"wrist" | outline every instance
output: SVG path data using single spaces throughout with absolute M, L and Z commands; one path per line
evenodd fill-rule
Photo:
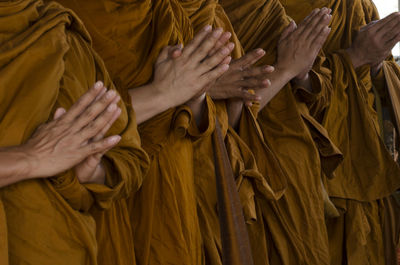
M 15 169 L 14 175 L 22 177 L 25 179 L 29 179 L 41 177 L 45 177 L 40 173 L 40 160 L 37 156 L 34 151 L 30 150 L 30 148 L 26 146 L 22 145 L 17 147 L 10 147 L 10 151 L 7 155 L 11 158 L 10 161 L 15 161 L 17 166 Z

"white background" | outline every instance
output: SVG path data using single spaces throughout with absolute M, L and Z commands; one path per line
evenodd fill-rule
M 373 0 L 373 1 L 378 9 L 381 18 L 385 17 L 390 14 L 399 10 L 399 0 Z M 398 43 L 395 48 L 393 50 L 393 55 L 396 56 L 400 56 L 400 47 Z

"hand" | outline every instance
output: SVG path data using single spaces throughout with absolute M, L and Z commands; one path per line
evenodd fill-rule
M 352 43 L 351 47 L 347 49 L 349 56 L 352 61 L 355 68 L 368 64 L 372 66 L 377 66 L 390 55 L 391 51 L 396 44 L 396 43 L 400 41 L 400 13 L 396 12 L 383 19 L 378 21 L 374 21 L 363 27 L 359 31 L 356 35 Z
M 50 177 L 72 168 L 91 155 L 103 152 L 113 147 L 120 141 L 121 137 L 117 135 L 96 141 L 88 142 L 96 135 L 112 120 L 118 108 L 112 103 L 116 94 L 115 90 L 105 93 L 106 89 L 101 82 L 98 82 L 72 106 L 68 112 L 61 108 L 56 111 L 54 120 L 46 124 L 40 126 L 28 141 L 18 148 L 24 152 L 30 159 L 30 173 L 32 177 Z M 98 99 L 99 94 L 105 94 Z
M 199 33 L 195 37 L 186 47 L 181 50 L 172 51 L 173 56 L 170 56 L 171 52 L 171 47 L 167 47 L 163 49 L 155 65 L 154 79 L 151 86 L 159 88 L 159 92 L 165 95 L 172 100 L 176 101 L 175 105 L 183 104 L 192 98 L 205 92 L 206 85 L 215 80 L 228 70 L 229 64 L 220 64 L 228 57 L 233 48 L 228 44 L 222 47 L 216 52 L 212 56 L 208 56 L 210 52 L 219 40 L 223 32 L 220 28 L 210 32 L 212 28 L 208 26 Z
M 75 167 L 75 174 L 78 179 L 80 183 L 91 183 L 104 184 L 105 180 L 105 171 L 103 166 L 101 162 L 104 154 L 109 151 L 113 147 L 111 147 L 101 152 L 88 157 L 82 162 Z M 89 140 L 89 143 L 99 141 L 103 139 L 105 135 L 111 127 L 121 114 L 121 109 L 117 108 L 117 109 L 114 113 L 114 115 L 95 137 Z M 120 97 L 117 95 L 113 101 L 110 105 L 116 104 L 120 101 Z
M 331 9 L 323 8 L 321 10 L 317 9 L 315 10 L 297 27 L 295 23 L 291 22 L 287 28 L 283 32 L 278 45 L 278 55 L 277 62 L 275 66 L 277 70 L 285 72 L 293 78 L 305 79 L 305 77 L 311 69 L 317 56 L 330 32 L 330 28 L 328 26 L 331 19 L 330 10 Z
M 213 99 L 222 99 L 235 98 L 243 100 L 249 106 L 255 101 L 260 101 L 260 97 L 249 92 L 248 90 L 256 90 L 266 88 L 270 85 L 270 80 L 265 76 L 268 74 L 273 72 L 274 68 L 271 66 L 251 67 L 265 55 L 265 51 L 261 49 L 256 49 L 231 63 L 228 71 L 226 72 L 209 87 L 208 92 Z

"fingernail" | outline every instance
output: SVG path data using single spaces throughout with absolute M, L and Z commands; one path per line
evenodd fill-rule
M 231 32 L 226 32 L 226 36 L 228 39 L 231 38 L 232 35 Z
M 211 25 L 206 25 L 203 30 L 206 32 L 212 31 L 210 30 L 212 29 Z
M 115 144 L 119 142 L 121 140 L 121 136 L 117 135 L 115 136 L 113 136 L 109 138 L 108 142 L 111 144 Z
M 103 83 L 101 81 L 97 81 L 95 84 L 94 88 L 97 90 L 98 90 L 103 87 Z
M 112 112 L 116 110 L 117 106 L 116 104 L 111 104 L 107 109 L 108 112 Z
M 229 49 L 225 48 L 221 48 L 223 49 L 221 51 L 222 55 L 226 55 L 229 54 L 230 50 L 229 52 Z
M 261 48 L 257 49 L 256 53 L 259 55 L 264 55 L 265 53 L 266 52 L 262 49 Z
M 272 66 L 265 66 L 263 69 L 264 72 L 271 72 L 275 70 L 276 69 Z
M 267 79 L 263 81 L 263 84 L 267 86 L 269 86 L 271 83 L 269 79 Z
M 327 9 L 328 8 L 324 7 L 320 10 L 322 11 L 326 11 Z
M 106 98 L 109 99 L 115 96 L 116 94 L 117 93 L 113 90 L 111 90 L 107 92 Z
M 222 64 L 222 70 L 227 71 L 229 69 L 229 65 L 228 64 L 224 64 L 223 66 Z
M 215 30 L 212 35 L 215 37 L 219 37 L 222 33 L 222 29 L 220 28 L 219 28 Z
M 235 44 L 231 42 L 228 44 L 228 48 L 231 50 L 233 50 L 235 46 Z
M 258 95 L 256 98 L 257 101 L 260 101 L 261 99 L 260 95 L 259 97 Z

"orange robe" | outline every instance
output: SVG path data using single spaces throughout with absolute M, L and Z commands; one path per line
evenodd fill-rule
M 38 126 L 53 117 L 52 112 L 58 107 L 68 108 L 74 103 L 98 80 L 103 80 L 108 89 L 114 89 L 103 63 L 92 49 L 89 36 L 79 19 L 68 10 L 55 3 L 44 4 L 41 0 L 23 0 L 19 1 L 1 1 L 0 9 L 0 99 L 2 103 L 0 107 L 0 143 L 2 147 L 20 145 L 26 141 Z M 98 247 L 96 237 L 96 225 L 104 225 L 101 221 L 96 220 L 90 212 L 93 208 L 102 209 L 113 207 L 113 202 L 118 204 L 117 200 L 125 197 L 140 186 L 148 163 L 148 157 L 140 147 L 140 140 L 135 121 L 133 110 L 120 103 L 122 114 L 108 133 L 122 135 L 120 143 L 106 154 L 103 159 L 106 172 L 106 185 L 79 183 L 72 170 L 47 179 L 38 179 L 23 181 L 0 189 L 0 195 L 4 206 L 5 218 L 0 219 L 0 228 L 7 226 L 9 263 L 38 265 L 57 264 L 97 265 Z M 1 229 L 1 242 L 5 233 Z M 5 245 L 1 243 L 1 255 Z M 103 213 L 106 218 L 111 218 L 107 213 Z
M 215 118 L 215 108 L 212 101 L 207 99 L 208 128 L 200 132 L 194 122 L 191 111 L 187 106 L 180 106 L 168 110 L 139 125 L 139 131 L 142 141 L 142 145 L 149 155 L 151 160 L 150 169 L 140 190 L 132 195 L 128 202 L 136 262 L 141 265 L 154 264 L 204 264 L 203 248 L 196 202 L 195 173 L 194 162 L 193 143 L 200 138 L 208 136 L 213 130 Z M 73 9 L 85 23 L 92 36 L 95 49 L 102 56 L 118 89 L 124 94 L 130 89 L 143 85 L 151 81 L 155 62 L 163 46 L 189 42 L 193 36 L 192 28 L 189 20 L 177 1 L 171 0 L 120 1 L 98 0 L 79 1 L 67 0 L 59 0 L 62 4 Z M 131 264 L 130 256 L 120 255 L 120 264 Z M 125 97 L 126 103 L 130 102 L 130 97 Z M 99 236 L 107 232 L 100 231 Z
M 245 186 L 239 187 L 253 250 L 254 264 L 329 264 L 329 257 L 326 231 L 324 224 L 324 210 L 321 187 L 321 165 L 320 158 L 325 161 L 325 169 L 330 172 L 335 168 L 340 159 L 340 154 L 330 143 L 324 130 L 308 113 L 305 105 L 297 106 L 295 99 L 288 86 L 283 93 L 271 102 L 283 109 L 277 117 L 274 110 L 262 112 L 272 116 L 267 118 L 258 118 L 248 109 L 244 109 L 239 129 L 240 135 L 247 144 L 243 150 L 251 150 L 257 162 L 255 169 L 262 174 L 261 181 L 254 177 L 252 183 L 253 189 L 253 196 L 245 196 Z M 253 1 L 248 2 L 238 1 L 221 1 L 220 5 L 217 0 L 195 1 L 180 1 L 190 16 L 195 29 L 199 29 L 206 24 L 222 27 L 226 30 L 232 31 L 236 48 L 233 54 L 234 58 L 240 57 L 243 53 L 242 45 L 248 51 L 258 46 L 248 46 L 254 39 L 242 38 L 242 32 L 249 29 L 251 22 L 244 23 L 242 31 L 237 27 L 244 19 L 233 20 L 230 13 L 234 9 L 242 16 L 246 16 L 246 9 L 258 10 Z M 264 20 L 265 25 L 269 25 L 274 21 L 278 20 L 279 28 L 287 24 L 288 19 L 279 5 L 280 11 L 265 9 L 265 13 L 272 15 Z M 266 38 L 255 37 L 266 42 L 272 32 L 265 30 Z M 320 149 L 314 144 L 312 136 L 320 140 Z M 314 105 L 323 104 L 323 96 L 318 95 L 322 100 L 316 100 Z M 312 124 L 313 135 L 309 132 L 308 124 Z M 212 204 L 212 199 L 207 197 L 208 201 L 202 205 Z M 301 116 L 300 111 L 307 117 L 305 122 Z M 292 105 L 288 104 L 284 98 L 289 98 Z M 274 54 L 268 54 L 268 59 L 274 58 Z M 272 123 L 272 132 L 266 129 Z M 309 229 L 303 224 L 310 224 Z M 257 183 L 265 183 L 257 187 Z M 260 26 L 254 22 L 254 27 Z M 289 113 L 291 118 L 285 118 Z M 315 204 L 315 208 L 308 206 Z M 296 154 L 293 149 L 298 149 Z M 305 191 L 305 195 L 299 195 Z M 222 6 L 227 7 L 226 11 Z M 234 167 L 239 165 L 234 163 Z
M 396 264 L 396 257 L 395 248 L 398 241 L 400 216 L 399 207 L 393 198 L 387 197 L 400 187 L 400 174 L 399 167 L 388 150 L 395 154 L 389 145 L 385 146 L 387 139 L 387 128 L 391 127 L 391 131 L 399 131 L 396 121 L 398 111 L 394 112 L 396 117 L 384 114 L 384 109 L 388 112 L 399 103 L 399 98 L 393 97 L 394 86 L 384 83 L 391 83 L 390 79 L 399 80 L 399 69 L 397 65 L 389 60 L 384 62 L 383 73 L 372 79 L 368 65 L 355 70 L 344 49 L 348 48 L 351 44 L 355 33 L 362 26 L 379 18 L 374 4 L 369 0 L 317 1 L 319 2 L 283 0 L 282 2 L 290 16 L 299 21 L 314 8 L 329 7 L 333 10 L 332 32 L 324 46 L 324 50 L 328 58 L 328 66 L 332 71 L 332 80 L 333 88 L 330 104 L 327 108 L 322 119 L 323 124 L 344 155 L 344 163 L 338 168 L 335 179 L 327 180 L 327 186 L 330 196 L 336 197 L 335 202 L 343 214 L 340 218 L 330 220 L 328 227 L 330 231 L 332 255 L 332 264 L 341 264 L 345 261 L 349 264 Z M 343 253 L 344 248 L 347 253 Z

